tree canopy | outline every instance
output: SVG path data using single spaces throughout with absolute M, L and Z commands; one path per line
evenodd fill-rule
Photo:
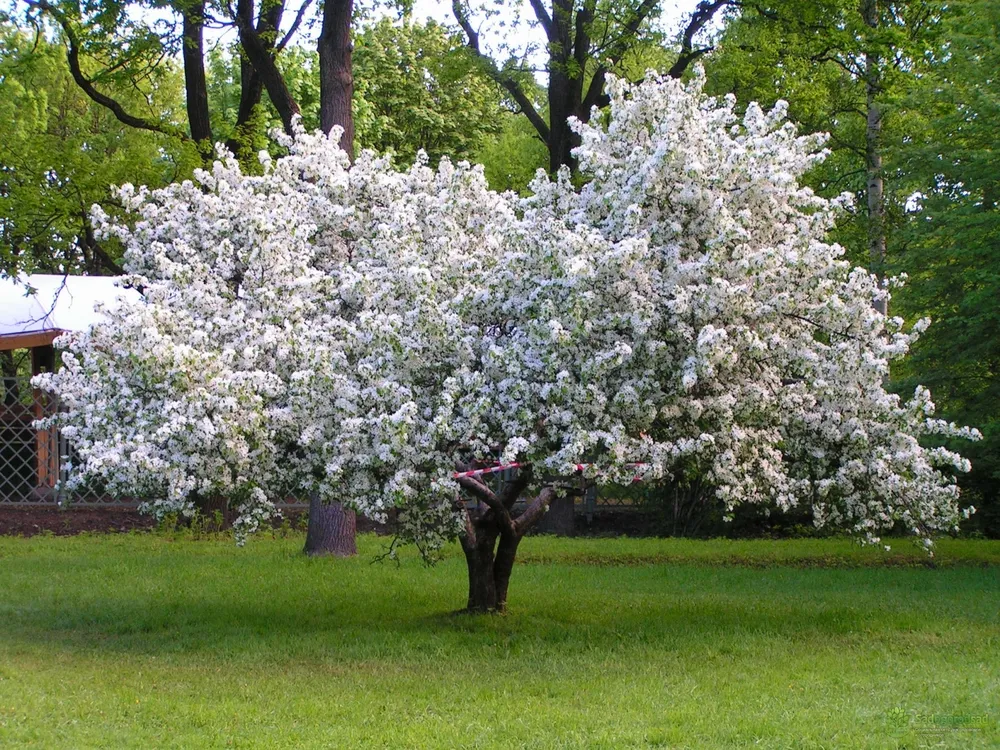
M 922 385 L 906 400 L 884 389 L 890 362 L 904 356 L 927 322 L 906 329 L 871 303 L 889 296 L 877 277 L 842 260 L 843 248 L 824 239 L 842 205 L 799 185 L 798 178 L 823 157 L 819 136 L 799 136 L 780 105 L 768 112 L 753 104 L 737 119 L 734 99 L 710 100 L 699 77 L 689 85 L 655 76 L 635 86 L 610 78 L 611 112 L 607 126 L 578 124 L 580 168 L 591 179 L 578 191 L 565 168 L 552 180 L 539 175 L 528 199 L 490 191 L 481 168 L 444 161 L 434 170 L 420 161 L 404 172 L 368 151 L 353 164 L 322 133 L 286 141 L 290 154 L 248 177 L 233 159 L 189 182 L 150 192 L 124 187 L 118 197 L 139 221 L 102 220 L 101 234 L 119 236 L 126 244 L 127 281 L 143 298 L 108 311 L 108 322 L 64 340 L 65 368 L 35 381 L 60 397 L 70 410 L 52 418 L 77 444 L 79 479 L 96 478 L 115 491 L 155 495 L 160 510 L 189 508 L 196 494 L 220 493 L 238 508 L 237 529 L 249 531 L 271 516 L 282 493 L 298 490 L 336 499 L 377 519 L 396 508 L 399 536 L 430 552 L 457 535 L 470 565 L 470 610 L 503 609 L 518 542 L 575 474 L 595 483 L 629 484 L 638 472 L 650 480 L 689 474 L 702 476 L 730 511 L 742 505 L 811 508 L 817 524 L 844 527 L 872 543 L 899 523 L 931 545 L 931 534 L 955 529 L 964 515 L 953 473 L 969 470 L 968 461 L 951 449 L 922 447 L 921 437 L 978 438 L 980 433 L 934 417 L 935 405 Z M 494 462 L 519 464 L 519 473 L 498 494 L 465 469 Z M 473 511 L 457 491 L 460 486 L 480 505 Z

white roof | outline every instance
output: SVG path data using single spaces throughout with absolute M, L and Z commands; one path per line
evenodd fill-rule
M 0 336 L 52 331 L 77 331 L 86 329 L 101 317 L 94 308 L 100 301 L 112 307 L 120 297 L 138 297 L 137 291 L 116 287 L 118 277 L 72 276 L 36 274 L 19 276 L 17 280 L 9 278 L 0 279 Z M 34 294 L 26 294 L 27 287 L 34 288 Z

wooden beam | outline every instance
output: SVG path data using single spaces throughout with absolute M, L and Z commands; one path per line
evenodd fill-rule
M 0 351 L 4 351 L 27 348 L 32 349 L 36 347 L 50 346 L 56 338 L 65 331 L 59 330 L 47 330 L 45 331 L 38 331 L 7 334 L 0 334 Z
M 56 428 L 49 428 L 36 430 L 36 488 L 54 488 L 58 480 L 59 473 L 58 434 Z M 31 348 L 31 364 L 32 376 L 44 372 L 53 372 L 55 368 L 55 350 L 51 344 Z M 54 404 L 47 393 L 35 387 L 33 395 L 35 418 L 40 420 L 50 415 Z

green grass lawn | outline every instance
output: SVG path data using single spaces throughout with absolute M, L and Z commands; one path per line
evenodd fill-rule
M 407 556 L 400 565 L 370 563 L 384 541 L 362 536 L 359 558 L 310 560 L 300 554 L 302 538 L 256 539 L 240 550 L 227 540 L 201 541 L 148 534 L 0 540 L 0 747 L 81 748 L 534 747 L 851 748 L 1000 748 L 1000 542 L 942 542 L 933 568 L 906 542 L 889 554 L 837 540 L 727 542 L 717 541 L 528 538 L 512 582 L 509 614 L 501 618 L 454 615 L 464 601 L 465 567 L 454 548 L 432 569 Z

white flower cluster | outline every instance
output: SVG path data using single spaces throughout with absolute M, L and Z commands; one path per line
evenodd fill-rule
M 929 393 L 920 388 L 907 403 L 884 390 L 890 360 L 903 355 L 925 322 L 904 333 L 901 320 L 882 317 L 871 302 L 889 293 L 869 274 L 846 264 L 840 248 L 823 241 L 840 207 L 799 186 L 797 177 L 824 156 L 819 138 L 797 136 L 780 105 L 767 114 L 752 105 L 738 121 L 732 100 L 710 100 L 693 84 L 652 77 L 637 86 L 611 81 L 612 109 L 608 127 L 578 124 L 580 164 L 591 181 L 575 190 L 567 174 L 537 177 L 529 200 L 488 190 L 481 168 L 443 161 L 436 171 L 419 162 L 405 173 L 367 152 L 352 166 L 326 137 L 299 133 L 282 160 L 263 159 L 263 175 L 246 176 L 230 158 L 189 182 L 154 192 L 123 187 L 119 196 L 136 218 L 131 226 L 103 218 L 102 231 L 125 242 L 128 283 L 142 292 L 142 301 L 108 310 L 107 322 L 63 341 L 65 368 L 37 382 L 59 395 L 69 410 L 57 418 L 81 458 L 75 477 L 101 481 L 113 492 L 153 497 L 156 509 L 186 509 L 194 495 L 230 497 L 246 533 L 268 519 L 282 494 L 318 493 L 378 518 L 398 507 L 401 534 L 431 549 L 460 531 L 453 472 L 457 462 L 495 460 L 532 462 L 536 476 L 567 475 L 581 462 L 601 482 L 632 482 L 638 462 L 646 479 L 698 473 L 731 508 L 741 503 L 811 504 L 817 522 L 843 524 L 870 540 L 899 521 L 920 535 L 954 527 L 961 516 L 953 471 L 969 468 L 957 453 L 920 446 L 921 435 L 979 435 L 934 419 Z

